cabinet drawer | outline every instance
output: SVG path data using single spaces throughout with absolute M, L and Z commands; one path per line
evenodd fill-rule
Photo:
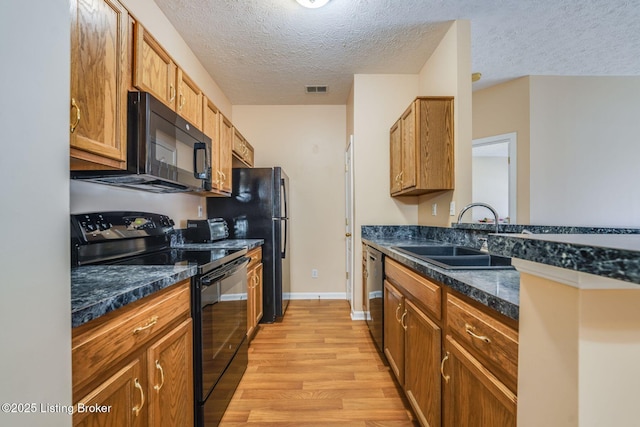
M 508 386 L 515 391 L 517 382 L 518 338 L 518 332 L 491 316 L 475 308 L 449 293 L 447 299 L 447 331 L 452 335 L 468 349 L 472 351 L 488 368 Z
M 104 317 L 88 323 L 73 331 L 72 345 L 73 381 L 74 389 L 90 380 L 98 373 L 106 370 L 120 360 L 140 347 L 154 337 L 166 327 L 178 319 L 186 319 L 190 314 L 190 282 L 186 281 L 169 288 L 166 292 L 161 291 L 160 295 L 153 295 L 110 313 Z
M 247 255 L 250 259 L 247 269 L 249 270 L 259 263 L 263 262 L 262 261 L 262 247 L 260 246 L 258 247 L 253 249 L 248 252 Z
M 385 276 L 393 282 L 397 286 L 401 287 L 412 296 L 413 301 L 417 304 L 422 306 L 430 312 L 438 321 L 441 317 L 442 307 L 442 295 L 441 286 L 404 267 L 398 263 L 388 258 L 385 258 Z

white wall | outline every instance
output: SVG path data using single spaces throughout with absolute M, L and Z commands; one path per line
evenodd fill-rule
M 640 158 L 640 77 L 548 77 L 534 76 L 531 80 L 531 223 L 565 225 L 640 226 L 640 193 L 637 186 L 640 181 L 640 168 L 637 163 Z
M 233 106 L 234 121 L 255 150 L 255 167 L 281 166 L 290 178 L 291 242 L 291 292 L 300 296 L 316 297 L 320 294 L 345 298 L 344 256 L 344 154 L 346 127 L 346 109 L 345 105 L 305 106 Z M 318 269 L 319 277 L 311 279 L 311 269 Z
M 22 403 L 27 402 L 71 405 L 71 325 L 69 259 L 69 194 L 68 186 L 69 154 L 68 124 L 69 114 L 70 17 L 68 0 L 43 0 L 35 2 L 8 0 L 0 5 L 0 56 L 4 60 L 1 68 L 3 95 L 0 99 L 0 125 L 4 150 L 0 160 L 0 182 L 2 237 L 0 241 L 0 325 L 0 403 Z M 64 414 L 8 414 L 0 411 L 0 425 L 16 427 L 27 426 L 71 426 L 71 417 Z

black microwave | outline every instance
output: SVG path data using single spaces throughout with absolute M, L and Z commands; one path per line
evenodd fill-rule
M 127 126 L 127 170 L 109 171 L 72 171 L 72 178 L 87 180 L 93 182 L 160 193 L 209 191 L 211 187 L 211 139 L 163 103 L 147 92 L 129 92 L 128 97 Z

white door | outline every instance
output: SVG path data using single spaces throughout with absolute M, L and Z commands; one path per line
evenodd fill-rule
M 353 136 L 351 134 L 345 154 L 345 246 L 346 260 L 345 264 L 346 268 L 346 296 L 349 301 L 353 312 L 354 306 L 353 283 L 353 220 Z

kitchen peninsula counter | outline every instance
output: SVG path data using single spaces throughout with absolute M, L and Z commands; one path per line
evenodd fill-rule
M 76 327 L 101 316 L 193 276 L 197 273 L 197 267 L 182 265 L 171 266 L 163 265 L 153 266 L 113 265 L 78 266 L 71 269 L 71 293 L 72 327 Z M 252 249 L 265 243 L 262 239 L 230 239 L 212 243 L 175 245 L 174 247 L 180 249 L 204 250 L 213 249 Z

